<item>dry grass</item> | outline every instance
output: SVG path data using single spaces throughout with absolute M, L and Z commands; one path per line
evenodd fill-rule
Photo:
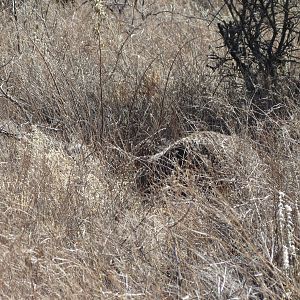
M 0 175 L 0 295 L 2 299 L 291 299 L 300 299 L 299 237 L 300 233 L 300 148 L 299 91 L 289 90 L 289 117 L 283 120 L 268 117 L 248 126 L 251 112 L 240 88 L 231 88 L 207 68 L 207 55 L 216 38 L 214 25 L 207 27 L 205 10 L 195 10 L 195 1 L 163 1 L 149 2 L 135 10 L 130 5 L 120 14 L 99 5 L 96 11 L 91 4 L 79 1 L 63 7 L 54 1 L 28 1 L 17 9 L 17 22 L 5 8 L 1 11 L 0 78 L 1 82 L 0 99 Z M 154 185 L 151 193 L 143 194 L 136 188 L 134 180 L 136 172 L 134 161 L 137 156 L 151 154 L 195 130 L 213 130 L 237 135 L 240 142 L 232 146 L 224 155 L 230 159 L 220 167 L 227 180 L 234 180 L 234 184 L 222 191 L 212 180 L 209 189 L 203 189 L 194 170 L 175 170 L 162 184 Z

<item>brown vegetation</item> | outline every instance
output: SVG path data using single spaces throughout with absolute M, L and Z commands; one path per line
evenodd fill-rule
M 0 298 L 7 299 L 251 299 L 300 299 L 299 235 L 300 167 L 299 67 L 293 65 L 294 83 L 281 89 L 287 112 L 284 119 L 276 114 L 276 106 L 264 113 L 264 117 L 257 119 L 237 72 L 235 80 L 224 78 L 207 67 L 210 48 L 218 45 L 216 21 L 207 26 L 210 14 L 219 11 L 218 1 L 211 1 L 203 8 L 200 1 L 130 1 L 120 10 L 113 2 L 97 1 L 76 1 L 62 5 L 54 1 L 27 0 L 17 7 L 17 17 L 13 17 L 2 1 L 0 28 L 2 35 L 0 47 L 0 200 Z M 150 193 L 143 193 L 144 183 L 137 189 L 136 179 L 143 175 Z
M 188 136 L 177 141 L 154 155 L 137 158 L 137 166 L 139 170 L 136 178 L 138 187 L 141 191 L 145 191 L 154 187 L 154 191 L 156 191 L 156 184 L 165 185 L 164 179 L 174 176 L 182 178 L 182 172 L 188 172 L 192 174 L 198 185 L 202 185 L 206 188 L 213 186 L 223 189 L 226 188 L 235 191 L 238 187 L 233 184 L 236 182 L 241 183 L 241 178 L 245 179 L 253 176 L 262 185 L 265 178 L 265 167 L 258 154 L 253 148 L 252 143 L 236 136 L 232 135 L 226 135 L 211 131 L 201 131 Z M 187 181 L 190 182 L 190 177 Z

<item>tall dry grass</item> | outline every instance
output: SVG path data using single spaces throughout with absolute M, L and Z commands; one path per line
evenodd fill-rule
M 13 18 L 7 8 L 2 11 L 0 26 L 2 36 L 0 64 L 1 68 L 0 113 L 1 123 L 14 122 L 14 126 L 0 126 L 0 171 L 2 179 L 0 185 L 0 294 L 2 299 L 94 299 L 299 299 L 299 198 L 300 184 L 299 140 L 300 132 L 297 88 L 289 92 L 289 114 L 284 120 L 270 116 L 250 124 L 251 111 L 240 87 L 232 87 L 206 68 L 209 46 L 217 43 L 213 24 L 207 28 L 207 11 L 191 1 L 166 1 L 148 2 L 135 8 L 130 1 L 121 14 L 112 5 L 109 9 L 99 2 L 97 8 L 87 1 L 62 6 L 54 1 L 27 1 L 17 8 L 17 19 Z M 243 154 L 239 160 L 240 147 L 233 148 L 228 164 L 224 166 L 224 174 L 236 181 L 231 189 L 221 190 L 212 183 L 209 192 L 202 188 L 191 169 L 169 176 L 163 186 L 157 185 L 149 195 L 136 190 L 134 181 L 136 156 L 154 153 L 167 144 L 195 130 L 213 130 L 235 135 L 258 155 L 258 159 Z

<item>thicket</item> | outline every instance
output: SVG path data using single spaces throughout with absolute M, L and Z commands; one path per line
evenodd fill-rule
M 1 1 L 0 88 L 0 298 L 75 299 L 89 298 L 182 299 L 300 299 L 299 268 L 300 131 L 298 45 L 299 27 L 299 3 L 286 0 L 210 1 L 75 1 L 28 0 L 24 1 Z M 150 174 L 151 193 L 144 194 L 136 188 L 136 161 L 140 162 L 146 161 L 141 173 Z M 156 153 L 169 145 L 174 145 L 150 160 L 148 155 Z M 167 162 L 176 157 L 169 169 L 161 167 L 167 156 Z M 203 148 L 197 137 L 202 138 L 206 144 Z M 194 140 L 187 136 L 195 131 Z M 200 167 L 208 172 L 199 173 Z M 152 167 L 156 178 L 152 180 Z M 159 169 L 165 174 L 155 174 Z
M 237 72 L 241 74 L 243 84 L 251 101 L 254 110 L 263 116 L 271 110 L 278 110 L 289 105 L 283 98 L 284 95 L 290 99 L 292 97 L 295 101 L 299 93 L 299 75 L 295 71 L 296 65 L 300 64 L 299 57 L 299 21 L 300 23 L 299 2 L 287 0 L 264 1 L 256 0 L 245 1 L 225 0 L 222 9 L 226 11 L 227 16 L 218 23 L 219 32 L 222 38 L 225 49 L 225 53 L 221 55 L 216 54 L 211 57 L 217 61 L 215 66 L 216 70 L 221 68 L 225 76 L 234 76 Z M 220 16 L 220 11 L 216 16 Z

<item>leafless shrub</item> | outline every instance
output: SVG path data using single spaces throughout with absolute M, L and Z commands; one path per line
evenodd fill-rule
M 244 1 L 226 0 L 222 9 L 226 9 L 227 17 L 221 17 L 222 20 L 218 24 L 219 31 L 225 48 L 225 55 L 215 53 L 212 58 L 216 60 L 215 69 L 222 69 L 226 76 L 235 76 L 234 72 L 239 72 L 242 77 L 243 83 L 254 108 L 258 112 L 262 114 L 270 110 L 277 105 L 287 105 L 282 98 L 282 91 L 283 79 L 292 76 L 299 76 L 296 74 L 292 74 L 291 70 L 295 69 L 295 64 L 299 63 L 299 59 L 297 55 L 297 41 L 299 34 L 299 21 L 300 19 L 298 2 L 289 0 L 283 1 Z M 232 63 L 235 67 L 236 71 L 232 67 Z

